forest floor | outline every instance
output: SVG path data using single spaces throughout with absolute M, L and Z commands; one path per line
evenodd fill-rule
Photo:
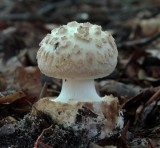
M 44 37 L 48 33 L 54 28 L 71 21 L 86 22 L 88 21 L 102 26 L 103 30 L 107 30 L 111 32 L 116 42 L 119 54 L 117 67 L 111 75 L 102 79 L 96 79 L 96 86 L 97 90 L 101 96 L 113 94 L 116 97 L 118 97 L 121 107 L 124 113 L 125 125 L 118 143 L 114 143 L 120 148 L 153 148 L 160 147 L 160 4 L 158 0 L 148 1 L 144 4 L 136 0 L 124 0 L 123 2 L 106 0 L 98 1 L 85 0 L 81 1 L 74 0 L 72 1 L 65 1 L 59 0 L 53 2 L 49 0 L 44 1 L 32 0 L 13 1 L 11 0 L 0 0 L 0 147 L 3 148 L 13 147 L 11 148 L 34 147 L 51 148 L 52 146 L 44 137 L 45 134 L 49 140 L 54 137 L 49 137 L 50 133 L 53 129 L 50 125 L 50 119 L 43 118 L 43 114 L 38 115 L 43 121 L 33 124 L 32 120 L 36 121 L 39 119 L 31 119 L 30 113 L 33 105 L 36 101 L 45 96 L 57 96 L 61 89 L 61 81 L 57 79 L 47 77 L 41 74 L 37 66 L 36 57 L 40 42 Z M 76 141 L 85 139 L 76 139 L 70 147 L 74 148 Z M 64 145 L 53 147 L 65 147 Z

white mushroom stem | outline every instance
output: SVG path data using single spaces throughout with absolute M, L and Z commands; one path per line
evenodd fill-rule
M 73 102 L 97 102 L 101 101 L 101 97 L 97 94 L 95 87 L 95 85 L 94 80 L 90 79 L 92 80 L 85 80 L 69 79 L 64 79 L 62 83 L 62 89 L 59 95 L 54 101 L 59 102 L 68 102 L 72 101 Z

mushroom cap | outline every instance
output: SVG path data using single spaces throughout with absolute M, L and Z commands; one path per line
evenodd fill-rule
M 37 57 L 38 65 L 42 73 L 46 75 L 51 77 L 67 79 L 71 78 L 82 79 L 92 79 L 104 77 L 110 74 L 114 70 L 117 63 L 117 59 L 118 53 L 116 45 L 114 39 L 110 33 L 106 31 L 102 31 L 101 26 L 95 25 L 88 23 L 78 23 L 74 21 L 60 27 L 52 30 L 51 34 L 47 34 L 47 36 L 41 41 L 40 45 L 40 49 L 38 50 Z

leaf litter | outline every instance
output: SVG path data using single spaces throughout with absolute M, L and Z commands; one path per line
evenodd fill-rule
M 46 2 L 34 0 L 34 2 L 30 0 L 14 1 L 15 2 L 0 0 L 0 11 L 2 15 L 0 15 L 0 147 L 12 147 L 16 148 L 21 147 L 32 148 L 30 147 L 57 148 L 65 147 L 72 148 L 78 147 L 86 148 L 95 147 L 99 148 L 111 145 L 115 145 L 119 148 L 128 148 L 142 147 L 153 148 L 160 147 L 160 49 L 160 15 L 159 2 L 150 0 L 145 4 L 136 0 L 120 2 L 121 1 L 108 1 L 104 0 L 99 2 L 87 1 L 82 2 L 80 1 L 69 2 L 63 1 L 56 1 L 52 2 L 48 0 Z M 96 80 L 96 84 L 97 92 L 102 96 L 112 94 L 119 99 L 121 107 L 123 110 L 125 122 L 125 126 L 121 134 L 102 141 L 98 141 L 93 145 L 92 140 L 85 137 L 85 131 L 80 131 L 79 135 L 74 135 L 72 128 L 65 129 L 63 126 L 53 122 L 47 115 L 37 111 L 38 116 L 36 118 L 31 115 L 32 106 L 36 101 L 45 96 L 58 96 L 61 86 L 61 81 L 56 79 L 52 79 L 42 75 L 37 67 L 36 58 L 36 53 L 38 49 L 38 44 L 47 33 L 53 28 L 62 24 L 65 24 L 71 20 L 84 21 L 90 21 L 102 25 L 103 28 L 111 31 L 117 43 L 119 54 L 118 63 L 116 69 L 110 76 Z

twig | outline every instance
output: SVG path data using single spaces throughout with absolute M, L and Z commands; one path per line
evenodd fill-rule
M 155 101 L 160 98 L 160 88 L 158 91 L 154 93 L 152 97 L 147 101 L 145 105 L 149 105 L 151 102 Z
M 123 129 L 123 130 L 119 139 L 120 142 L 122 147 L 127 148 L 129 148 L 127 143 L 126 140 L 126 135 L 128 131 L 129 127 L 129 121 L 127 121 L 127 123 Z
M 38 137 L 35 143 L 35 144 L 34 148 L 38 148 L 40 146 L 38 146 L 40 142 L 41 144 L 40 140 L 42 137 L 44 133 L 44 132 L 48 131 L 52 128 L 52 124 L 51 126 L 45 129 L 43 129 L 43 130 L 39 136 Z
M 46 91 L 47 85 L 47 83 L 45 81 L 44 84 L 41 90 L 39 97 L 39 99 L 43 97 Z
M 153 148 L 154 148 L 154 147 L 151 141 L 149 141 L 151 140 L 147 138 L 146 140 L 147 140 L 150 147 Z
M 142 103 L 136 110 L 135 118 L 134 123 L 135 126 L 139 120 L 139 118 L 144 108 L 144 105 Z
M 138 40 L 133 41 L 129 41 L 117 44 L 117 47 L 120 48 L 124 46 L 143 46 L 149 44 L 154 41 L 158 39 L 159 37 L 160 39 L 160 33 L 159 33 L 155 35 L 154 36 L 145 38 Z

